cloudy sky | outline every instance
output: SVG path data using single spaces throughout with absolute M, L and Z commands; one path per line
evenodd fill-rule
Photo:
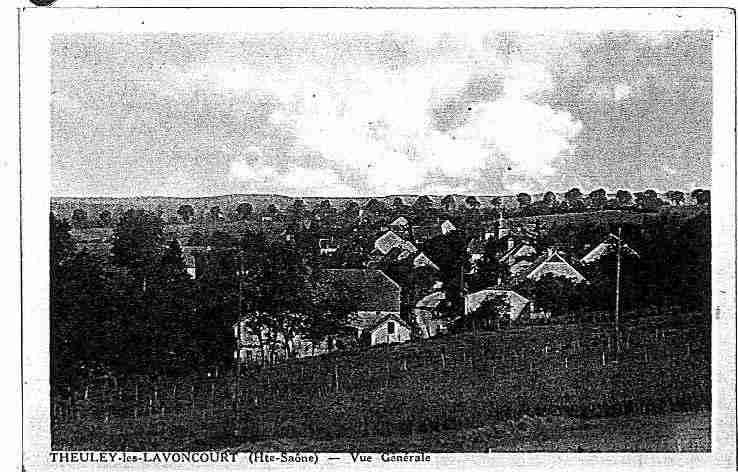
M 404 193 L 437 194 L 452 193 L 501 194 L 577 188 L 684 189 L 710 186 L 712 83 L 710 33 L 700 32 L 623 32 L 535 34 L 484 30 L 473 34 L 427 33 L 342 34 L 286 33 L 243 35 L 103 35 L 81 34 L 55 36 L 52 42 L 51 112 L 53 196 L 122 196 L 145 195 L 198 196 L 233 193 L 273 193 L 308 196 L 350 196 Z

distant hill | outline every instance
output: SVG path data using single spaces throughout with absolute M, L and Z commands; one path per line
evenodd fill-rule
M 233 194 L 228 195 L 207 197 L 165 197 L 159 196 L 137 197 L 51 197 L 51 209 L 58 217 L 69 219 L 76 208 L 86 212 L 89 218 L 97 217 L 104 210 L 110 211 L 114 217 L 131 208 L 139 208 L 149 211 L 161 210 L 163 217 L 175 216 L 180 205 L 190 204 L 197 214 L 206 213 L 216 205 L 226 214 L 236 211 L 236 207 L 241 203 L 250 203 L 257 212 L 264 210 L 269 204 L 273 204 L 282 211 L 292 204 L 296 198 L 282 195 L 270 194 Z M 328 200 L 333 207 L 342 208 L 350 201 L 354 201 L 361 205 L 366 204 L 371 198 L 375 198 L 390 206 L 396 197 L 402 198 L 406 204 L 412 204 L 419 195 L 389 195 L 380 197 L 359 197 L 351 198 L 345 197 L 335 198 L 305 197 L 301 198 L 308 207 L 313 207 L 323 200 Z M 499 196 L 503 206 L 513 208 L 517 206 L 516 196 Z M 482 206 L 490 206 L 492 200 L 496 196 L 476 196 Z M 445 195 L 430 195 L 435 204 L 439 205 Z M 458 204 L 464 201 L 467 195 L 455 195 Z
M 58 217 L 69 219 L 76 208 L 86 212 L 89 219 L 95 219 L 104 210 L 110 211 L 114 218 L 132 208 L 139 208 L 149 211 L 160 211 L 165 221 L 171 217 L 175 217 L 180 206 L 188 204 L 193 207 L 196 216 L 205 215 L 216 205 L 226 216 L 235 212 L 238 205 L 245 202 L 251 204 L 256 212 L 264 211 L 270 204 L 274 204 L 279 210 L 286 210 L 297 198 L 274 194 L 230 194 L 230 195 L 199 197 L 175 197 L 153 196 L 131 197 L 51 197 L 50 208 Z M 363 207 L 371 198 L 375 198 L 390 206 L 397 197 L 402 198 L 405 204 L 412 205 L 420 195 L 403 194 L 372 197 L 301 197 L 308 209 L 327 199 L 333 207 L 342 208 L 350 201 L 354 201 Z M 499 198 L 502 207 L 508 209 L 518 208 L 517 196 L 513 195 L 481 195 L 476 197 L 482 207 L 492 206 L 492 199 Z M 445 195 L 428 195 L 437 207 L 441 202 Z M 462 204 L 469 195 L 454 194 L 458 206 Z M 544 193 L 530 194 L 533 201 L 542 199 Z M 557 197 L 560 201 L 564 199 L 564 193 L 558 193 Z M 615 194 L 608 194 L 608 198 L 613 198 Z M 691 201 L 688 194 L 686 203 Z M 665 195 L 658 195 L 664 200 Z

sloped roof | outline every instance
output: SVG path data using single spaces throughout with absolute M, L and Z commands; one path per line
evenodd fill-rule
M 410 223 L 408 221 L 405 217 L 401 216 L 400 216 L 390 223 L 390 226 L 406 226 Z
M 529 257 L 537 255 L 537 250 L 531 245 L 526 242 L 520 242 L 513 247 L 502 255 L 499 260 L 503 263 L 510 265 L 515 264 L 518 258 Z
M 441 229 L 443 233 L 444 234 L 456 230 L 456 228 L 449 220 L 445 220 L 441 225 Z
M 408 241 L 403 241 L 401 245 L 402 249 L 411 253 L 414 253 L 418 251 L 417 247 L 412 243 Z
M 372 331 L 385 322 L 391 320 L 399 323 L 405 326 L 406 328 L 411 329 L 411 327 L 395 313 L 359 312 L 351 315 L 348 319 L 348 325 L 354 328 L 359 328 L 363 330 L 370 330 Z
M 398 256 L 397 255 L 397 260 L 400 261 L 407 259 L 407 258 L 412 256 L 413 252 L 406 250 L 402 250 Z
M 357 305 L 357 311 L 370 312 L 382 311 L 387 312 L 400 312 L 400 286 L 380 270 L 364 269 L 325 269 L 317 273 L 317 282 L 327 294 L 337 286 L 345 286 L 351 296 Z
M 581 282 L 587 279 L 560 255 L 558 251 L 554 250 L 549 254 L 545 254 L 540 257 L 533 263 L 528 271 L 522 275 L 526 278 L 533 280 L 538 280 L 546 274 L 551 274 L 554 276 L 561 276 L 566 277 L 576 282 Z
M 583 264 L 589 264 L 597 261 L 604 256 L 616 253 L 619 239 L 615 234 L 610 233 L 603 241 L 583 257 L 579 260 Z M 640 257 L 638 253 L 626 244 L 621 245 L 622 254 L 632 257 Z
M 508 305 L 508 313 L 511 320 L 517 319 L 530 301 L 526 298 L 514 291 L 510 290 L 488 289 L 484 289 L 467 296 L 467 307 L 470 313 L 478 309 L 481 304 L 490 297 L 497 296 L 503 296 Z
M 387 254 L 392 248 L 401 246 L 404 241 L 402 238 L 392 231 L 389 231 L 383 235 L 376 240 L 374 246 L 378 250 L 383 254 Z
M 437 309 L 440 303 L 446 299 L 445 291 L 436 291 L 424 297 L 416 303 L 416 308 L 427 309 L 433 310 Z
M 526 260 L 522 260 L 515 263 L 509 268 L 511 277 L 521 279 L 519 278 L 524 278 L 525 274 L 532 270 L 534 263 L 530 261 Z
M 438 266 L 429 258 L 425 254 L 421 252 L 414 258 L 413 263 L 414 267 L 430 267 L 436 270 L 440 270 Z

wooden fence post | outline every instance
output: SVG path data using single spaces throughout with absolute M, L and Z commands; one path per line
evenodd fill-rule
M 139 391 L 138 382 L 136 382 L 135 389 L 134 411 L 134 419 L 138 419 L 138 413 L 137 413 L 139 398 Z

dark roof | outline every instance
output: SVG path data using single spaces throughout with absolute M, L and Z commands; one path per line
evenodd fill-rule
M 509 250 L 504 253 L 499 259 L 500 262 L 505 263 L 509 265 L 513 265 L 520 259 L 524 257 L 537 256 L 537 251 L 534 246 L 524 241 L 518 243 Z M 524 250 L 524 252 L 521 256 L 519 253 Z
M 519 273 L 516 277 L 520 279 L 529 278 L 536 280 L 542 276 L 549 273 L 555 276 L 561 276 L 569 278 L 575 281 L 586 281 L 585 277 L 555 249 L 550 249 L 535 260 L 529 267 Z
M 597 261 L 603 257 L 617 252 L 617 248 L 619 239 L 615 234 L 608 234 L 602 242 L 580 259 L 581 264 L 589 264 Z M 623 256 L 624 255 L 637 258 L 640 257 L 638 253 L 623 242 L 621 248 Z
M 324 269 L 317 274 L 318 283 L 328 294 L 334 287 L 344 285 L 357 304 L 357 311 L 374 312 L 380 311 L 385 312 L 400 312 L 400 286 L 380 270 L 364 269 Z

